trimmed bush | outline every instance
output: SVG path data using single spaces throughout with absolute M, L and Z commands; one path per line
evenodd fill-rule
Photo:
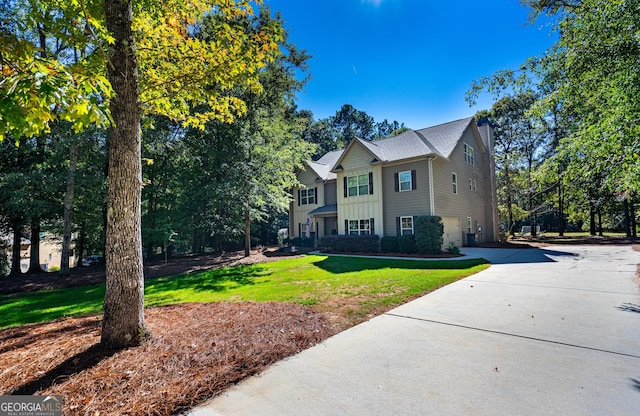
M 323 237 L 320 241 L 321 248 L 330 251 L 344 253 L 374 253 L 379 251 L 380 238 L 376 235 L 334 235 Z
M 308 238 L 296 237 L 294 238 L 289 240 L 289 245 L 293 245 L 298 247 L 302 247 L 313 248 L 314 246 L 314 239 L 312 238 Z
M 415 231 L 415 242 L 417 251 L 422 254 L 437 254 L 442 252 L 444 227 L 440 216 L 420 216 L 415 219 L 414 229 Z
M 459 255 L 460 253 L 460 249 L 455 243 L 451 242 L 450 242 L 448 247 L 447 248 L 447 252 L 450 254 L 455 255 Z
M 398 252 L 398 241 L 397 237 L 393 236 L 385 236 L 380 239 L 380 251 L 384 253 L 393 253 Z
M 414 235 L 403 235 L 398 237 L 397 236 L 397 240 L 398 252 L 406 254 L 411 254 L 416 253 L 416 245 L 415 240 L 416 240 Z

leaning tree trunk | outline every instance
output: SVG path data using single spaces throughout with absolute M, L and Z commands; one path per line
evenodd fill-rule
M 60 269 L 59 273 L 61 277 L 66 277 L 70 275 L 70 268 L 69 259 L 71 252 L 72 217 L 73 215 L 73 203 L 75 184 L 75 173 L 78 151 L 78 144 L 76 140 L 72 140 L 70 147 L 69 166 L 67 174 L 67 180 L 65 197 L 64 202 L 64 215 L 62 248 Z
M 115 124 L 110 131 L 109 148 L 107 220 L 105 252 L 106 268 L 106 288 L 101 343 L 108 348 L 122 348 L 139 345 L 150 336 L 144 321 L 144 281 L 141 243 L 141 186 L 142 182 L 140 120 L 140 109 L 137 90 L 138 78 L 133 33 L 131 29 L 132 19 L 132 0 L 105 0 L 104 5 L 107 28 L 115 40 L 109 47 L 108 76 L 116 96 L 110 102 L 110 110 Z

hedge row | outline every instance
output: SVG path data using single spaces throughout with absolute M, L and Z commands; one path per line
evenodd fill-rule
M 347 253 L 374 253 L 379 251 L 379 237 L 376 235 L 333 235 L 321 238 L 320 245 L 323 249 L 331 251 Z
M 380 238 L 375 235 L 335 235 L 324 237 L 320 240 L 320 245 L 323 249 L 336 252 L 353 253 L 372 253 L 376 252 L 389 253 L 397 253 L 412 254 L 416 253 L 425 254 L 439 254 L 442 250 L 444 228 L 440 217 L 436 216 L 420 216 L 415 218 L 414 229 L 415 235 L 404 235 L 396 237 L 389 236 Z

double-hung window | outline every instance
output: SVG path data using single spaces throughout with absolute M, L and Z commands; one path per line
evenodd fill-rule
M 398 174 L 399 182 L 399 191 L 403 191 L 412 190 L 412 176 L 411 171 L 403 171 Z
M 403 216 L 401 217 L 400 218 L 400 227 L 401 235 L 411 235 L 414 233 L 413 224 L 413 217 L 411 216 Z
M 317 188 L 311 188 L 309 189 L 301 189 L 298 191 L 299 199 L 299 205 L 312 205 L 316 204 L 316 202 Z
M 349 220 L 349 235 L 365 235 L 370 234 L 370 219 L 364 219 L 362 220 Z
M 464 146 L 464 159 L 466 163 L 471 165 L 475 165 L 474 151 L 473 147 L 465 143 Z
M 370 186 L 369 175 L 363 174 L 364 175 L 353 176 L 347 177 L 347 196 L 351 197 L 361 195 L 370 195 Z
M 458 188 L 457 175 L 454 171 L 452 174 L 452 190 L 454 194 L 457 194 L 458 192 Z

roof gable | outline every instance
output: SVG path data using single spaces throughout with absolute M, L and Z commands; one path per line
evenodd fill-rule
M 324 181 L 336 179 L 336 174 L 331 171 L 335 163 L 345 150 L 340 148 L 340 150 L 329 152 L 322 156 L 321 158 L 314 162 L 314 161 L 307 162 L 307 166 L 317 174 L 318 178 Z
M 473 134 L 481 151 L 485 151 L 484 146 L 473 117 L 458 120 L 418 130 L 408 130 L 396 136 L 374 141 L 368 141 L 356 138 L 343 151 L 330 152 L 317 161 L 331 165 L 329 169 L 333 173 L 340 169 L 340 165 L 353 146 L 359 145 L 371 154 L 372 162 L 393 162 L 428 156 L 437 156 L 448 159 L 462 138 L 468 128 L 472 128 Z

